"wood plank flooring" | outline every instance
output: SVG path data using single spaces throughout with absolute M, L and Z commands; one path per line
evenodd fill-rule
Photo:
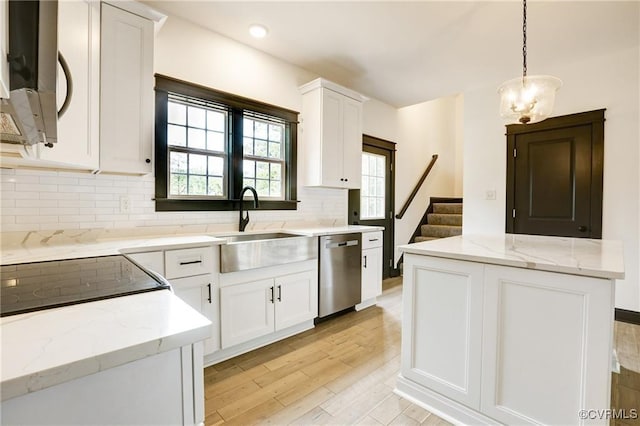
M 401 311 L 401 278 L 384 281 L 384 291 L 377 306 L 358 312 L 352 312 L 317 325 L 314 329 L 205 369 L 205 425 L 287 425 L 357 424 L 362 425 L 450 425 L 445 421 L 392 393 L 400 367 Z

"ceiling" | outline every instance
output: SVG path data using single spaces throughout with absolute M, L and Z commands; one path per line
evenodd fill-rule
M 522 3 L 517 1 L 372 1 L 297 2 L 287 1 L 177 1 L 158 0 L 145 2 L 153 7 L 192 22 L 394 106 L 406 106 L 490 84 L 498 85 L 504 80 L 518 76 L 522 69 Z M 639 33 L 639 2 L 585 1 L 528 1 L 528 74 L 550 73 L 555 64 L 638 45 Z M 269 28 L 269 35 L 257 41 L 248 35 L 248 26 L 258 22 Z

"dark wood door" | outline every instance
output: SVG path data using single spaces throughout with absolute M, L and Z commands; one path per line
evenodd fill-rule
M 385 229 L 383 233 L 383 278 L 399 275 L 393 266 L 394 246 L 394 222 L 393 218 L 394 204 L 394 182 L 393 167 L 395 159 L 395 143 L 364 135 L 363 140 L 363 161 L 373 160 L 371 164 L 363 168 L 362 185 L 360 190 L 349 190 L 349 209 L 348 224 L 360 225 L 383 226 Z M 377 160 L 384 165 L 384 170 L 369 170 Z M 384 185 L 376 184 L 375 180 L 384 175 Z M 373 205 L 360 206 L 363 199 Z
M 508 129 L 508 154 L 510 158 L 507 165 L 507 233 L 526 234 L 594 238 L 601 238 L 602 186 L 602 159 L 604 110 L 553 118 L 536 124 Z

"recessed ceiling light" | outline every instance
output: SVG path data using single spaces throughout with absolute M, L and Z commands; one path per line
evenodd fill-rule
M 258 24 L 252 24 L 249 28 L 249 33 L 255 38 L 263 38 L 268 34 L 268 30 L 264 25 Z

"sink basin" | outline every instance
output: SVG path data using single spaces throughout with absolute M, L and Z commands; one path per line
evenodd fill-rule
M 318 255 L 318 237 L 303 236 L 281 232 L 270 232 L 268 233 L 255 233 L 224 235 L 215 237 L 227 239 L 227 244 L 220 245 L 220 269 L 222 273 L 227 273 L 279 265 L 308 260 L 317 259 Z
M 226 239 L 228 244 L 233 244 L 233 243 L 253 241 L 275 239 L 295 237 L 299 237 L 300 235 L 286 233 L 280 232 L 273 232 L 275 233 L 245 234 L 235 234 L 231 235 L 219 236 L 217 237 Z

